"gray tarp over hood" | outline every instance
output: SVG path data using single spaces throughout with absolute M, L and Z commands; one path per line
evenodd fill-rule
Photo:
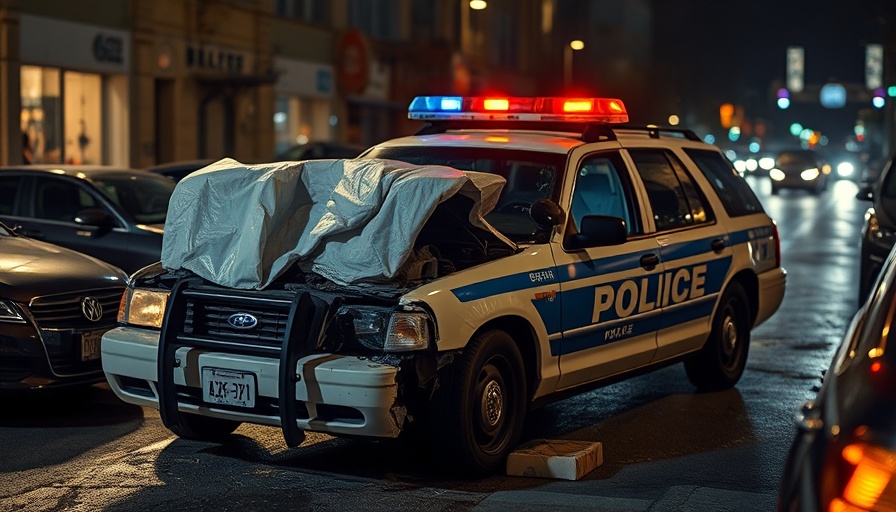
M 414 240 L 438 204 L 456 194 L 467 196 L 476 203 L 469 216 L 470 224 L 490 231 L 512 246 L 511 242 L 484 221 L 482 216 L 494 208 L 505 181 L 502 177 L 485 173 L 467 172 L 441 166 L 417 166 L 390 160 L 319 160 L 248 165 L 226 158 L 193 173 L 178 183 L 169 203 L 161 256 L 162 265 L 168 269 L 185 268 L 221 286 L 246 289 L 263 289 L 295 262 L 341 285 L 366 280 L 380 280 L 394 277 L 413 250 Z

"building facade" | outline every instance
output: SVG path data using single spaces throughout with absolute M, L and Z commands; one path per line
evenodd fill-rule
M 0 0 L 0 163 L 87 163 L 139 167 L 177 160 L 230 157 L 249 162 L 271 160 L 290 146 L 310 141 L 336 141 L 368 146 L 392 137 L 412 133 L 418 125 L 407 120 L 406 107 L 416 94 L 558 94 L 567 35 L 559 28 L 566 0 L 488 0 L 486 9 L 473 10 L 468 0 L 95 0 L 88 3 L 61 0 Z M 578 75 L 587 79 L 589 66 L 577 63 Z

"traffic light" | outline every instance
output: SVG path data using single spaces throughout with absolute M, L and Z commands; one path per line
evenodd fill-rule
M 777 106 L 783 110 L 789 107 L 791 102 L 790 97 L 790 92 L 785 88 L 780 88 L 777 92 Z
M 885 92 L 883 88 L 878 88 L 873 91 L 872 104 L 875 108 L 879 109 L 883 108 L 886 102 L 885 96 Z
M 732 127 L 733 121 L 732 121 L 734 113 L 734 107 L 731 103 L 727 103 L 720 106 L 720 118 L 721 126 L 727 129 Z

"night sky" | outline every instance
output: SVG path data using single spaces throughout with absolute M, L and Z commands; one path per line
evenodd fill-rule
M 783 83 L 786 76 L 786 50 L 788 46 L 802 46 L 805 50 L 805 84 L 823 84 L 830 81 L 865 84 L 865 45 L 869 43 L 887 44 L 888 32 L 896 31 L 896 0 L 859 0 L 849 1 L 821 0 L 793 1 L 789 0 L 737 2 L 718 0 L 653 0 L 654 35 L 653 48 L 663 81 L 684 103 L 697 102 L 704 112 L 715 111 L 722 102 L 729 102 L 745 106 L 749 117 L 760 117 L 782 126 L 797 118 L 805 124 L 816 125 L 836 138 L 849 133 L 860 110 L 868 107 L 864 104 L 849 103 L 845 109 L 829 110 L 816 103 L 796 104 L 786 113 L 774 107 L 773 91 L 775 82 Z

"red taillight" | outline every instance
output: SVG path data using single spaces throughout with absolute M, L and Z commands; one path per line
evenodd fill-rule
M 781 248 L 780 239 L 776 223 L 773 222 L 773 233 L 775 252 L 775 266 L 780 268 L 781 264 Z
M 896 512 L 896 488 L 893 477 L 896 472 L 896 454 L 884 448 L 860 442 L 847 445 L 838 453 L 833 453 L 832 461 L 837 467 L 838 474 L 832 478 L 822 478 L 823 482 L 829 483 L 832 487 L 823 490 L 824 495 L 828 496 L 827 512 L 859 512 L 863 511 Z M 834 469 L 828 466 L 827 470 Z

